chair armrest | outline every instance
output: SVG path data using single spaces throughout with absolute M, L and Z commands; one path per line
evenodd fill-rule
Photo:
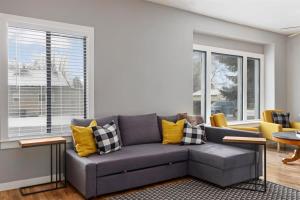
M 249 131 L 238 130 L 229 128 L 208 127 L 205 127 L 205 133 L 208 141 L 218 143 L 227 145 L 240 147 L 242 148 L 254 150 L 255 148 L 256 150 L 255 145 L 247 144 L 228 143 L 224 143 L 222 139 L 226 136 L 231 136 L 250 137 L 261 137 L 261 134 L 257 132 Z
M 277 132 L 281 132 L 282 130 L 282 125 L 273 123 L 265 122 L 261 122 L 260 125 L 260 131 L 262 132 L 262 136 L 267 139 L 270 140 L 272 140 L 272 133 Z
M 254 127 L 250 127 L 236 126 L 227 126 L 230 128 L 240 130 L 246 131 L 259 132 L 259 128 Z
M 300 122 L 291 122 L 291 127 L 295 129 L 299 129 L 300 131 Z
M 67 181 L 69 181 L 86 199 L 97 196 L 96 195 L 96 164 L 94 163 L 89 159 L 85 157 L 82 157 L 78 156 L 76 152 L 72 149 L 68 149 L 67 152 L 66 157 L 67 177 Z

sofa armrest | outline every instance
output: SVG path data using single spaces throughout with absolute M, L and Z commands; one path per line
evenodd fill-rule
M 245 144 L 229 143 L 225 143 L 223 142 L 223 138 L 226 136 L 230 136 L 249 137 L 261 137 L 261 134 L 257 132 L 250 131 L 246 131 L 234 129 L 226 128 L 210 127 L 206 127 L 205 129 L 205 133 L 208 141 L 223 144 L 230 145 L 253 150 L 258 149 L 254 146 L 256 145 L 249 144 Z
M 300 131 L 300 122 L 291 122 L 291 127 L 295 129 L 299 129 Z
M 78 156 L 76 152 L 72 149 L 68 149 L 67 152 L 66 158 L 67 176 L 67 181 L 71 183 L 86 199 L 97 196 L 96 195 L 96 164 L 87 158 Z
M 272 140 L 272 133 L 277 132 L 281 132 L 282 130 L 282 125 L 273 123 L 265 122 L 261 122 L 260 125 L 260 131 L 262 132 L 262 136 L 267 139 L 270 140 Z

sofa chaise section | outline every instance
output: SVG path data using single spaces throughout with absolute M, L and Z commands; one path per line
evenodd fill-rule
M 206 134 L 208 142 L 204 145 L 196 146 L 189 146 L 189 157 L 188 174 L 215 184 L 222 187 L 225 187 L 251 179 L 256 178 L 255 175 L 255 154 L 257 154 L 257 159 L 258 169 L 257 176 L 262 175 L 262 153 L 260 148 L 252 144 L 239 144 L 223 143 L 223 137 L 226 136 L 260 137 L 260 134 L 254 132 L 208 127 L 206 129 Z
M 195 177 L 205 180 L 223 187 L 229 186 L 229 185 L 247 180 L 254 175 L 254 157 L 255 151 L 232 146 L 209 142 L 207 144 L 198 146 L 194 146 L 189 148 L 189 163 L 188 174 Z

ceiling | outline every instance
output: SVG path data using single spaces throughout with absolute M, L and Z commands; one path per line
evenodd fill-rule
M 300 1 L 298 0 L 146 0 L 152 2 L 169 6 L 192 12 L 227 21 L 240 24 L 262 29 L 271 31 L 283 34 L 289 35 L 300 31 Z M 295 27 L 299 26 L 298 28 L 282 29 L 288 27 Z

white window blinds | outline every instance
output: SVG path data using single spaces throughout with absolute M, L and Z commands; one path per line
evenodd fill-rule
M 88 109 L 87 88 L 87 64 L 86 37 L 81 37 L 53 32 L 8 26 L 8 135 L 10 138 L 28 136 L 36 136 L 53 134 L 57 135 L 69 133 L 69 125 L 72 118 L 86 118 Z

